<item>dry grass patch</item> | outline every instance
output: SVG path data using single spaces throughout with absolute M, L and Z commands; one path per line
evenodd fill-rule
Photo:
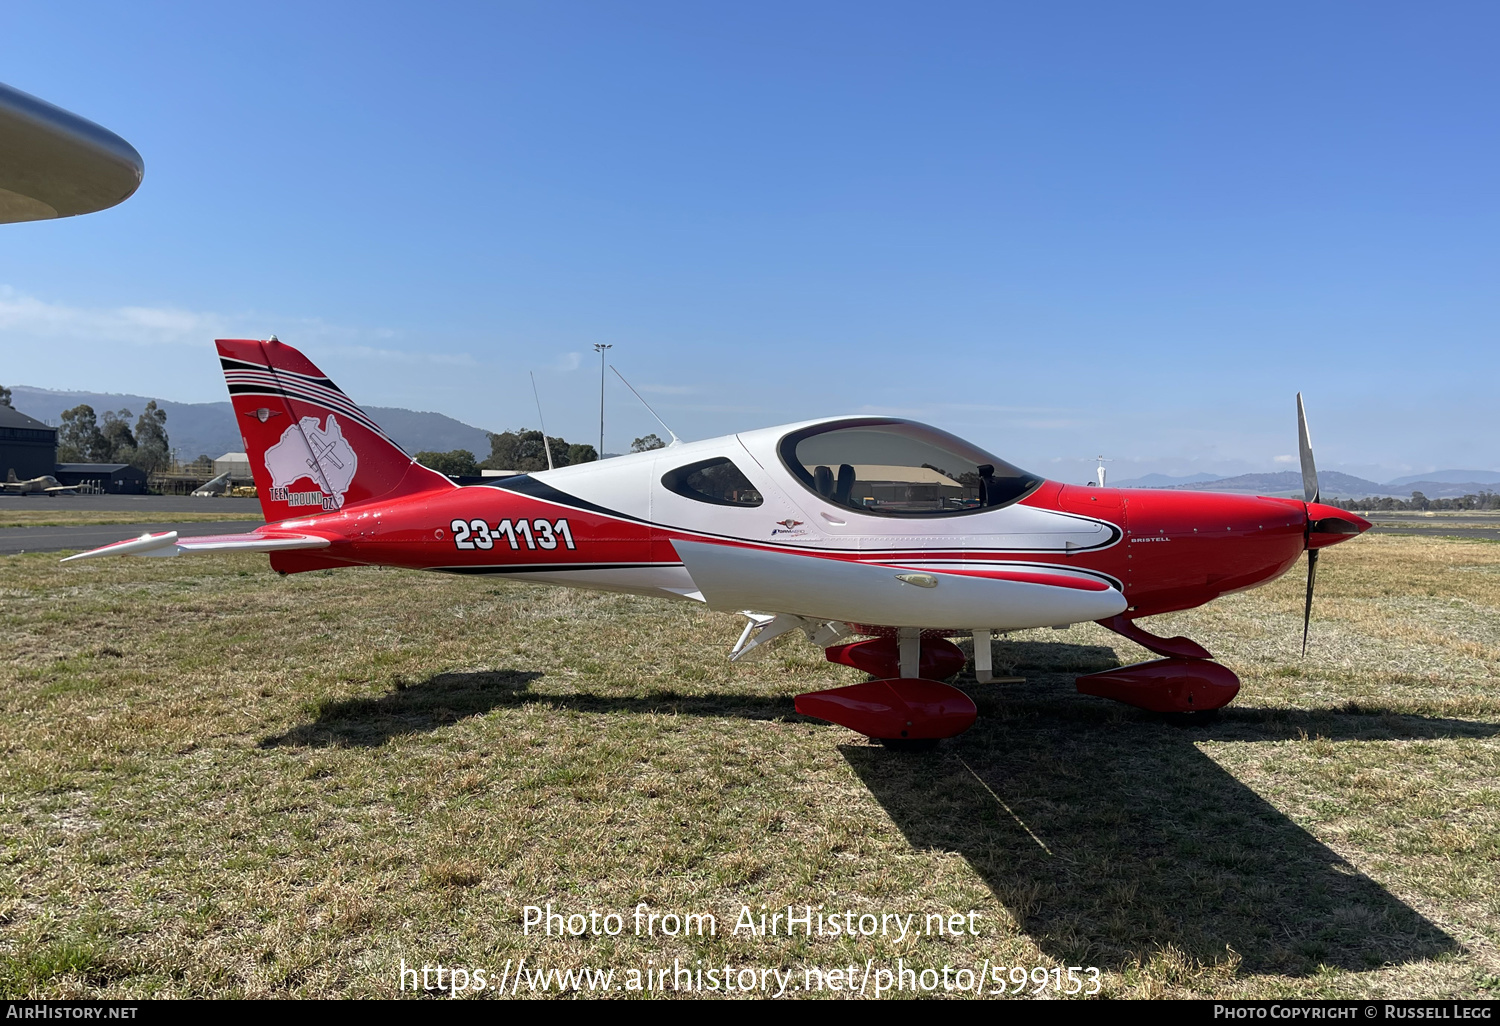
M 532 965 L 743 964 L 792 967 L 905 960 L 918 965 L 1096 965 L 1112 996 L 1491 996 L 1500 974 L 1497 956 L 1500 721 L 1500 545 L 1384 535 L 1343 545 L 1323 559 L 1311 657 L 1299 660 L 1301 582 L 1297 575 L 1151 627 L 1198 638 L 1243 676 L 1245 690 L 1215 725 L 1189 729 L 1073 691 L 1072 675 L 1146 655 L 1100 627 L 1024 633 L 997 646 L 996 661 L 1028 682 L 973 689 L 983 715 L 973 731 L 927 756 L 897 755 L 792 711 L 794 693 L 860 679 L 797 640 L 743 665 L 723 661 L 741 622 L 694 605 L 374 569 L 275 577 L 256 556 L 69 563 L 44 555 L 0 557 L 0 993 L 9 996 L 392 995 L 401 959 L 497 968 L 524 955 Z M 728 936 L 739 908 L 808 903 L 857 912 L 981 912 L 981 937 L 907 941 Z M 564 910 L 715 912 L 717 937 L 523 937 L 521 906 L 549 902 Z

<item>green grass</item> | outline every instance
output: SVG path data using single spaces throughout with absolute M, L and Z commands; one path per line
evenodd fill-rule
M 969 686 L 982 712 L 975 729 L 926 756 L 888 752 L 841 728 L 795 716 L 794 694 L 862 679 L 795 638 L 744 664 L 724 661 L 743 621 L 695 605 L 375 569 L 275 577 L 255 555 L 57 564 L 55 555 L 0 556 L 0 997 L 390 996 L 401 960 L 500 968 L 508 958 L 555 966 L 730 962 L 768 967 L 855 964 L 1098 966 L 1109 996 L 1493 997 L 1500 974 L 1500 743 L 1500 547 L 1472 542 L 1384 535 L 1356 540 L 1324 556 L 1309 659 L 1299 659 L 1301 583 L 1296 571 L 1272 586 L 1147 624 L 1159 633 L 1193 635 L 1242 676 L 1245 689 L 1217 723 L 1192 729 L 1073 691 L 1073 675 L 1145 655 L 1102 628 L 1025 632 L 996 645 L 996 667 L 1028 678 L 1024 684 Z M 793 904 L 878 913 L 981 913 L 979 937 L 892 940 L 727 937 L 739 908 Z M 722 932 L 702 939 L 524 937 L 523 905 L 628 913 L 642 900 L 656 909 L 716 913 Z

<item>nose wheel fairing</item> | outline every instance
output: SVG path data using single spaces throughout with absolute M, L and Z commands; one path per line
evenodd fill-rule
M 1233 700 L 1240 688 L 1240 681 L 1230 669 L 1211 660 L 1176 657 L 1160 659 L 1078 677 L 1075 684 L 1080 693 L 1110 699 L 1158 713 L 1202 712 L 1220 708 Z
M 1220 708 L 1234 699 L 1240 688 L 1240 681 L 1230 669 L 1212 660 L 1210 651 L 1187 637 L 1163 638 L 1148 632 L 1122 614 L 1098 623 L 1164 658 L 1081 676 L 1075 680 L 1079 693 L 1110 699 L 1158 713 L 1180 713 L 1203 712 Z

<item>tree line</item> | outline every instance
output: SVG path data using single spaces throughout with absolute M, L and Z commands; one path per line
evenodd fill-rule
M 57 462 L 62 463 L 104 463 L 129 464 L 150 473 L 166 467 L 170 464 L 170 444 L 165 426 L 167 415 L 152 399 L 131 427 L 131 410 L 105 411 L 101 422 L 92 406 L 83 404 L 62 412 L 57 437 Z
M 483 470 L 506 470 L 530 473 L 548 469 L 547 451 L 551 451 L 553 466 L 560 467 L 596 461 L 600 457 L 595 446 L 587 443 L 570 443 L 561 437 L 547 436 L 544 444 L 543 433 L 538 430 L 521 429 L 488 434 L 491 450 L 482 463 L 472 451 L 460 449 L 445 452 L 421 451 L 413 456 L 421 464 L 451 477 L 479 476 Z M 647 451 L 664 447 L 665 443 L 654 433 L 633 440 L 630 452 Z
M 1419 491 L 1412 492 L 1409 500 L 1389 496 L 1369 497 L 1353 499 L 1336 498 L 1324 500 L 1327 504 L 1352 511 L 1423 511 L 1500 510 L 1500 494 L 1483 489 L 1478 493 L 1452 498 L 1429 498 Z
M 459 449 L 446 452 L 420 451 L 413 457 L 421 464 L 451 477 L 478 476 L 486 469 L 528 472 L 548 469 L 547 452 L 551 451 L 553 464 L 558 467 L 598 460 L 596 447 L 585 443 L 570 443 L 561 437 L 550 436 L 544 437 L 542 431 L 522 429 L 488 434 L 491 450 L 482 463 L 471 450 Z

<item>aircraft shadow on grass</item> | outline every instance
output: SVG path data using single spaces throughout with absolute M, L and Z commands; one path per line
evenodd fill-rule
M 1410 715 L 1376 707 L 1293 710 L 1232 707 L 1209 725 L 1182 729 L 1151 715 L 1072 693 L 1072 674 L 1114 664 L 1110 649 L 1034 643 L 1012 661 L 1029 675 L 1025 686 L 973 688 L 981 716 L 970 732 L 930 753 L 900 753 L 876 746 L 842 745 L 839 751 L 913 847 L 961 853 L 1039 948 L 1062 964 L 1125 970 L 1170 950 L 1200 965 L 1237 965 L 1240 972 L 1310 976 L 1324 966 L 1358 971 L 1457 952 L 1459 943 L 1308 833 L 1197 749 L 1196 741 L 1414 740 L 1495 737 L 1500 725 Z M 497 708 L 544 702 L 560 709 L 607 714 L 661 713 L 751 719 L 797 719 L 790 697 L 659 692 L 637 697 L 532 692 L 540 672 L 490 671 L 440 674 L 381 696 L 326 703 L 314 721 L 262 742 L 262 746 L 377 746 L 396 736 L 432 731 Z
M 314 721 L 261 741 L 261 747 L 297 746 L 316 747 L 380 745 L 394 737 L 437 730 L 467 718 L 481 716 L 497 708 L 543 703 L 562 709 L 592 713 L 659 713 L 769 720 L 796 718 L 792 697 L 743 694 L 685 694 L 662 690 L 634 696 L 608 696 L 585 692 L 549 693 L 530 691 L 530 684 L 544 676 L 541 672 L 502 670 L 437 674 L 417 684 L 398 684 L 395 690 L 374 698 L 361 698 L 324 703 Z
M 1187 962 L 1258 974 L 1313 975 L 1323 966 L 1358 971 L 1458 952 L 1458 942 L 1348 862 L 1214 762 L 1195 741 L 1417 740 L 1500 736 L 1500 725 L 1408 715 L 1376 707 L 1294 710 L 1231 707 L 1207 726 L 1181 728 L 1149 714 L 1072 694 L 1073 676 L 1056 673 L 1054 658 L 1034 673 L 1023 656 L 1017 661 L 1030 678 L 1025 686 L 973 691 L 981 712 L 975 727 L 931 756 L 905 755 L 861 745 L 840 746 L 845 759 L 915 848 L 961 853 L 1043 953 L 1063 964 L 1127 970 L 1175 949 Z M 1089 653 L 1050 653 L 1070 663 L 1088 662 Z
M 396 736 L 427 732 L 500 708 L 542 702 L 580 712 L 607 713 L 668 713 L 767 720 L 797 718 L 792 697 L 741 693 L 686 694 L 664 690 L 633 696 L 609 696 L 581 692 L 554 694 L 530 691 L 531 684 L 545 675 L 536 671 L 492 670 L 440 673 L 417 683 L 398 682 L 394 691 L 372 698 L 359 698 L 323 703 L 314 721 L 262 741 L 261 747 L 298 746 L 377 746 Z M 1119 664 L 1110 648 L 1029 643 L 1013 646 L 1023 662 L 1047 657 L 1065 668 L 1086 672 Z

